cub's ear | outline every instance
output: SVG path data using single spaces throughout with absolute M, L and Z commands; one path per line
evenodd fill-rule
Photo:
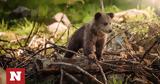
M 99 12 L 98 11 L 95 15 L 94 19 L 97 20 L 103 15 Z
M 114 16 L 114 14 L 113 13 L 107 13 L 107 15 L 111 17 L 111 20 Z

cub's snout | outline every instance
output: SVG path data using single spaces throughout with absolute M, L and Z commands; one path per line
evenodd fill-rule
M 112 29 L 108 30 L 108 33 L 111 33 L 112 31 Z

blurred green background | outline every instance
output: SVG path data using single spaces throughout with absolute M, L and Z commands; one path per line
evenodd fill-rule
M 82 23 L 87 21 L 85 20 L 89 20 L 94 13 L 98 11 L 100 11 L 100 1 L 98 0 L 0 0 L 0 17 L 1 21 L 3 19 L 8 20 L 8 16 L 12 10 L 13 10 L 19 6 L 23 6 L 29 8 L 31 11 L 31 16 L 32 18 L 36 17 L 36 20 L 39 21 L 46 22 L 50 21 L 52 16 L 58 12 L 64 12 L 69 18 L 73 24 L 76 23 Z M 156 1 L 154 0 L 102 0 L 104 1 L 105 11 L 108 12 L 117 12 L 123 10 L 134 8 L 144 8 L 147 6 L 155 6 L 152 4 L 156 4 L 152 1 Z M 38 15 L 38 19 L 37 17 Z M 151 3 L 152 2 L 154 3 Z

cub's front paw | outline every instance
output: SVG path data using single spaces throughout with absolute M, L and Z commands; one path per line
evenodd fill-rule
M 98 60 L 97 59 L 96 55 L 94 54 L 89 54 L 88 56 L 89 60 L 94 61 Z

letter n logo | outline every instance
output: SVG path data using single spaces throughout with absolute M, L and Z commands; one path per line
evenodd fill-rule
M 5 83 L 10 84 L 25 84 L 25 69 L 23 68 L 7 68 L 6 71 L 6 78 L 7 82 Z

